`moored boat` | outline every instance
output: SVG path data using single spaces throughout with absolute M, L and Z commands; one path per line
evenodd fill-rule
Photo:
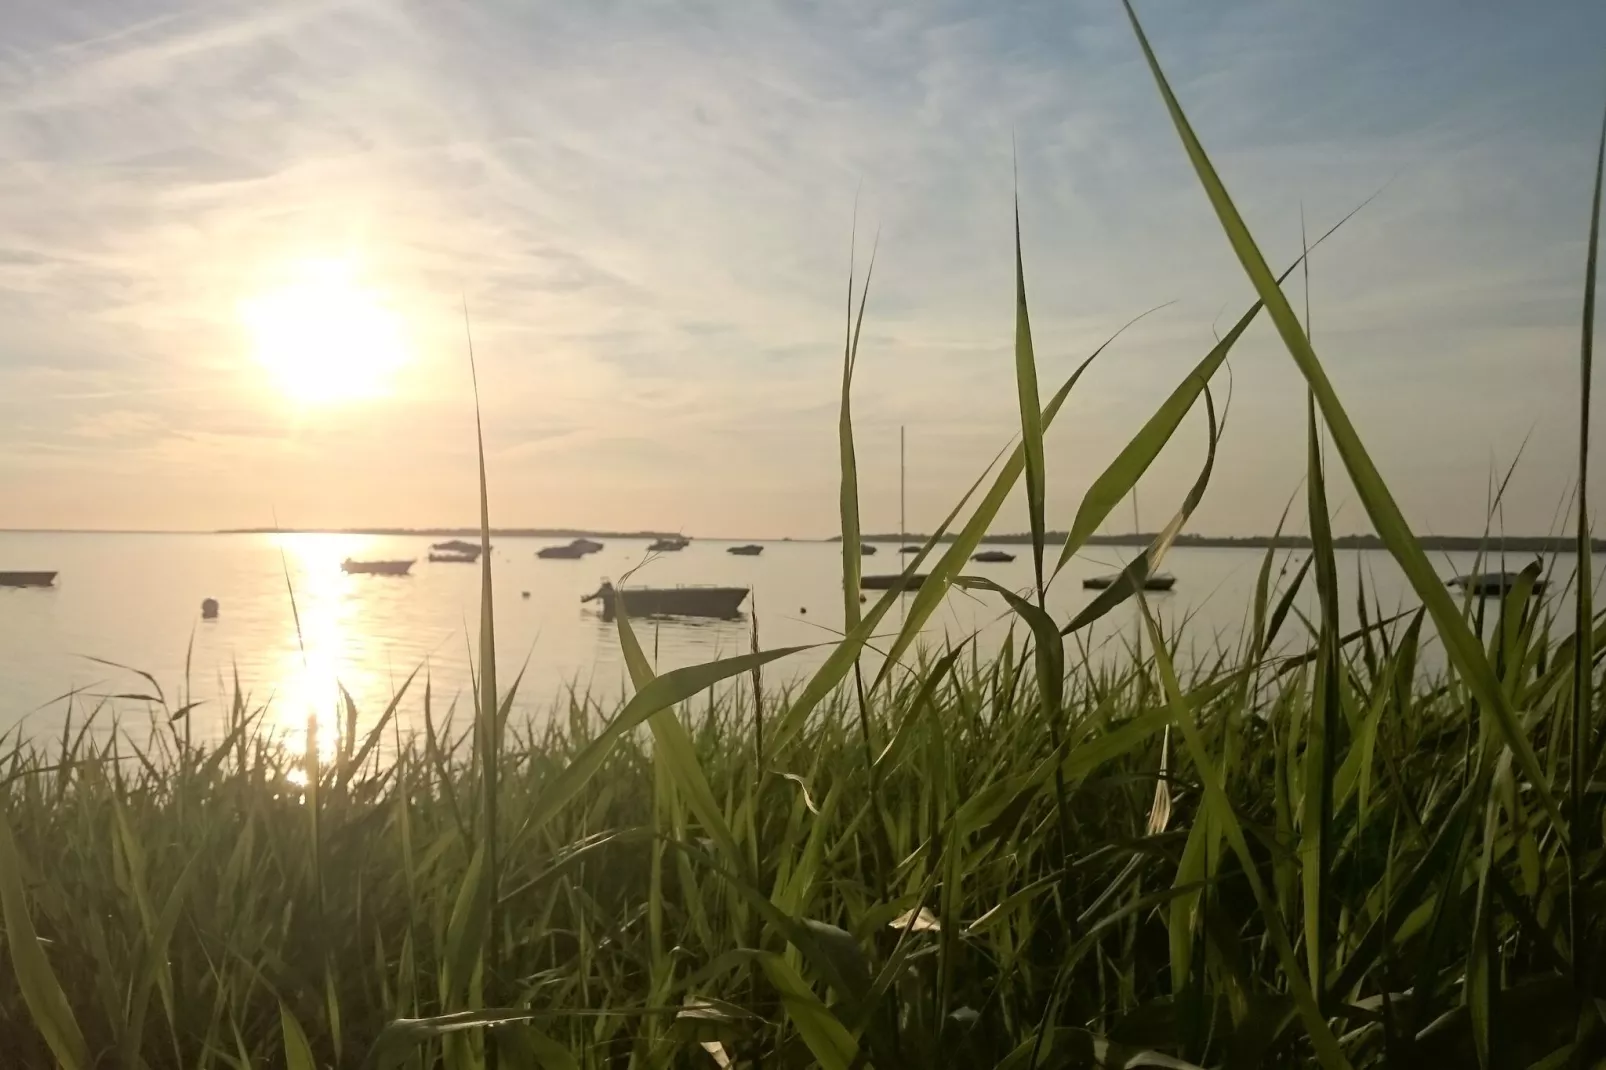
M 621 603 L 631 616 L 677 616 L 731 618 L 738 616 L 741 604 L 749 593 L 749 588 L 712 586 L 683 586 L 667 588 L 633 588 L 616 589 L 609 581 L 604 581 L 596 592 L 583 598 L 582 602 L 600 601 L 604 616 L 612 616 Z
M 868 544 L 861 544 L 860 550 L 862 556 L 868 556 L 876 554 L 879 548 L 874 545 Z
M 52 587 L 58 572 L 52 571 L 0 571 L 0 587 L 33 587 Z
M 727 548 L 727 553 L 740 556 L 758 556 L 763 552 L 764 546 L 757 544 L 747 544 Z
M 888 590 L 894 588 L 904 577 L 900 574 L 875 574 L 862 576 L 860 582 L 861 590 Z M 918 590 L 929 575 L 924 573 L 915 573 L 909 577 L 903 588 L 906 591 Z
M 578 559 L 602 549 L 602 544 L 583 538 L 577 538 L 564 545 L 546 547 L 536 552 L 538 557 L 550 559 Z
M 1448 586 L 1463 588 L 1478 597 L 1501 597 L 1516 588 L 1522 574 L 1517 572 L 1494 572 L 1492 573 L 1473 573 L 1454 577 L 1448 581 Z M 1539 578 L 1534 581 L 1531 595 L 1541 594 L 1545 589 L 1547 580 Z
M 478 552 L 473 553 L 451 552 L 438 552 L 432 551 L 429 555 L 429 561 L 433 563 L 458 563 L 473 564 L 478 562 L 480 556 Z
M 900 548 L 899 553 L 902 554 L 912 554 L 920 552 L 923 547 L 912 545 L 905 545 Z
M 480 543 L 457 539 L 453 539 L 444 542 L 432 544 L 430 550 L 440 552 L 478 556 L 483 551 Z
M 349 574 L 406 575 L 414 563 L 412 559 L 404 560 L 391 560 L 359 561 L 347 558 L 341 565 L 343 571 Z
M 972 557 L 972 561 L 983 563 L 996 563 L 1011 562 L 1015 560 L 1016 555 L 998 550 L 990 550 L 976 553 Z
M 683 550 L 689 544 L 689 540 L 683 537 L 677 536 L 673 537 L 660 538 L 651 543 L 648 548 L 648 552 L 677 552 Z
M 1175 577 L 1166 573 L 1157 573 L 1146 577 L 1143 583 L 1143 589 L 1147 591 L 1163 592 L 1171 590 L 1175 583 Z M 1081 585 L 1086 589 L 1101 590 L 1113 586 L 1120 578 L 1120 573 L 1085 578 Z

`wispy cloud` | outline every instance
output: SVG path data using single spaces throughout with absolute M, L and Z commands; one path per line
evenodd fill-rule
M 460 301 L 468 302 L 481 368 L 498 513 L 508 522 L 668 526 L 746 534 L 828 532 L 834 507 L 834 407 L 850 226 L 857 201 L 860 270 L 880 233 L 857 403 L 870 522 L 890 521 L 897 425 L 911 428 L 911 513 L 929 524 L 1012 432 L 1010 154 L 1018 146 L 1027 264 L 1044 377 L 1058 376 L 1136 311 L 1175 298 L 1103 359 L 1054 433 L 1051 463 L 1061 513 L 1250 296 L 1188 172 L 1116 8 L 1105 3 L 975 4 L 440 4 L 403 0 L 231 3 L 172 0 L 64 5 L 27 0 L 0 13 L 0 367 L 0 525 L 225 526 L 263 521 L 343 524 L 460 522 L 474 507 Z M 1444 2 L 1402 12 L 1380 1 L 1315 10 L 1242 0 L 1202 9 L 1144 5 L 1153 35 L 1202 133 L 1274 260 L 1297 253 L 1301 210 L 1319 230 L 1387 182 L 1387 192 L 1315 259 L 1314 326 L 1318 347 L 1414 519 L 1435 531 L 1479 526 L 1490 448 L 1505 457 L 1537 426 L 1510 517 L 1543 526 L 1567 477 L 1582 228 L 1606 12 L 1584 2 L 1470 12 Z M 403 319 L 414 357 L 383 401 L 312 411 L 288 403 L 254 359 L 238 308 L 305 261 L 350 255 Z M 1245 532 L 1269 526 L 1300 473 L 1300 384 L 1269 333 L 1253 332 L 1235 357 L 1233 421 L 1200 528 Z M 1157 503 L 1177 498 L 1193 474 L 1201 430 L 1190 427 L 1144 488 Z

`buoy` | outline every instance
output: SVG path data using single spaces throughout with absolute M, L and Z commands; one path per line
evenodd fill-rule
M 807 607 L 800 607 L 799 611 L 801 615 L 806 615 L 807 611 Z
M 210 598 L 205 598 L 201 605 L 201 610 L 202 618 L 210 620 L 218 618 L 219 610 L 219 604 L 216 599 Z
M 530 592 L 526 590 L 522 592 L 521 597 L 527 599 L 530 597 Z

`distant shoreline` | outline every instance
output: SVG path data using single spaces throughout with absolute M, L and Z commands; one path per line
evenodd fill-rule
M 414 528 L 388 527 L 348 528 L 286 528 L 260 527 L 210 531 L 0 528 L 0 534 L 223 535 L 276 534 L 328 534 L 442 538 L 475 538 L 480 529 L 464 527 Z M 1418 542 L 1423 550 L 1445 552 L 1566 553 L 1576 548 L 1573 537 L 1492 535 L 1486 536 L 1418 536 Z M 1175 548 L 1265 549 L 1311 550 L 1311 540 L 1305 535 L 1222 536 L 1184 533 L 1176 537 Z M 619 531 L 578 528 L 492 528 L 492 537 L 635 539 L 646 540 L 680 537 L 683 533 L 659 530 Z M 1154 533 L 1095 534 L 1086 541 L 1089 546 L 1145 547 L 1154 540 Z M 840 536 L 765 538 L 745 536 L 684 536 L 695 541 L 811 542 L 840 543 Z M 1334 537 L 1334 549 L 1387 551 L 1386 545 L 1374 534 L 1353 534 Z M 923 544 L 930 535 L 875 533 L 861 537 L 868 544 Z M 1029 545 L 1032 537 L 1025 532 L 983 536 L 982 544 Z M 1045 533 L 1048 545 L 1063 544 L 1067 532 L 1053 531 Z M 1592 541 L 1593 552 L 1606 552 L 1606 538 Z M 942 543 L 953 542 L 953 535 L 944 535 Z
M 1568 552 L 1576 548 L 1576 540 L 1571 537 L 1492 535 L 1486 536 L 1418 536 L 1417 542 L 1423 550 L 1456 552 L 1499 551 L 1522 553 L 1549 553 Z M 1174 548 L 1285 549 L 1312 549 L 1311 539 L 1304 535 L 1217 536 L 1183 533 L 1176 536 Z M 1094 534 L 1087 539 L 1087 546 L 1147 546 L 1155 539 L 1156 533 L 1130 533 L 1126 534 Z M 1376 534 L 1334 536 L 1335 550 L 1388 550 L 1386 545 Z M 982 543 L 1019 545 L 1032 543 L 1032 536 L 1026 532 L 983 536 Z M 876 534 L 863 536 L 864 542 L 924 542 L 930 536 Z M 1067 533 L 1061 531 L 1046 532 L 1046 544 L 1064 543 Z M 1592 551 L 1606 551 L 1606 539 L 1592 540 Z M 944 536 L 942 542 L 952 542 L 952 536 Z M 830 541 L 840 541 L 840 537 L 833 537 Z

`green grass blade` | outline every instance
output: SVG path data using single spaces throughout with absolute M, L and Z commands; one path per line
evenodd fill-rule
M 1016 325 L 1015 348 L 1015 369 L 1020 412 L 1021 431 L 1036 589 L 1040 602 L 1044 594 L 1043 556 L 1045 540 L 1045 506 L 1046 484 L 1042 417 L 1037 373 L 1026 298 L 1021 240 L 1018 193 L 1015 202 Z
M 1338 582 L 1314 400 L 1307 400 L 1307 487 L 1310 530 L 1321 612 L 1314 683 L 1310 693 L 1311 708 L 1308 714 L 1303 783 L 1305 792 L 1301 827 L 1302 882 L 1306 949 L 1310 980 L 1320 1002 L 1329 954 L 1326 918 L 1333 854 L 1334 755 L 1337 747 L 1336 728 L 1339 715 Z
M 1478 639 L 1464 620 L 1419 545 L 1350 420 L 1295 315 L 1181 109 L 1128 0 L 1122 3 L 1183 145 L 1232 246 L 1314 396 L 1357 493 L 1378 534 L 1433 617 L 1448 656 L 1483 709 L 1493 720 L 1558 830 L 1564 827 L 1562 815 L 1544 772 L 1509 700 L 1500 688 Z
M 56 1059 L 67 1070 L 89 1070 L 91 1063 L 87 1046 L 68 1001 L 34 928 L 22 875 L 22 862 L 8 820 L 0 814 L 0 914 L 5 926 L 5 946 L 10 956 L 15 979 L 35 1025 Z
M 1263 302 L 1257 300 L 1194 368 L 1085 493 L 1061 551 L 1053 574 L 1058 574 L 1137 483 L 1169 440 L 1237 341 L 1263 308 Z M 1276 278 L 1279 285 L 1306 261 L 1310 251 L 1331 236 L 1369 202 L 1369 197 L 1315 240 L 1306 251 Z
M 607 726 L 556 775 L 533 803 L 513 842 L 544 827 L 596 774 L 614 748 L 626 734 L 657 712 L 682 701 L 719 682 L 812 647 L 803 645 L 732 657 L 704 664 L 675 669 L 656 677 L 633 696 Z
M 1239 861 L 1265 923 L 1268 936 L 1286 977 L 1286 981 L 1320 1062 L 1330 1070 L 1350 1067 L 1300 970 L 1298 960 L 1279 911 L 1264 886 L 1241 825 L 1223 786 L 1221 775 L 1207 749 L 1188 702 L 1182 692 L 1166 648 L 1164 636 L 1140 594 L 1139 609 L 1152 642 L 1166 698 L 1172 710 L 1172 724 L 1180 730 L 1203 786 L 1205 803 Z
M 1017 444 L 975 511 L 945 552 L 915 596 L 899 634 L 892 645 L 877 679 L 878 686 L 919 637 L 921 631 L 969 560 L 1024 469 L 1024 444 Z M 1040 424 L 1045 433 L 1086 369 L 1127 329 L 1156 309 L 1150 309 L 1125 324 L 1079 365 L 1059 388 L 1042 411 Z
M 288 1007 L 281 1002 L 279 1007 L 285 1066 L 287 1070 L 319 1070 L 304 1030 Z
M 704 828 L 745 879 L 749 879 L 747 854 L 740 849 L 699 761 L 691 739 L 671 704 L 646 719 L 656 747 L 676 785 Z M 656 678 L 631 626 L 622 599 L 616 599 L 615 620 L 616 628 L 632 682 L 638 690 L 649 686 Z
M 860 620 L 859 594 L 862 559 L 856 458 L 851 413 L 851 389 L 864 313 L 875 258 L 872 250 L 856 319 L 853 306 L 854 277 L 851 262 L 848 283 L 848 324 L 844 348 L 839 420 L 839 448 L 840 474 L 839 506 L 842 538 L 844 611 L 845 629 L 851 632 Z
M 1589 838 L 1573 844 L 1573 859 L 1590 846 L 1595 824 L 1585 815 L 1585 787 L 1595 769 L 1593 713 L 1592 545 L 1587 491 L 1593 356 L 1592 352 L 1603 179 L 1606 175 L 1606 116 L 1603 119 L 1597 154 L 1586 259 L 1585 286 L 1580 343 L 1580 383 L 1579 464 L 1576 493 L 1577 523 L 1577 588 L 1575 594 L 1575 628 L 1576 644 L 1573 674 L 1573 706 L 1569 788 L 1569 818 L 1574 837 Z M 1570 879 L 1569 893 L 1573 963 L 1579 964 L 1583 908 L 1575 870 Z
M 481 787 L 479 834 L 484 844 L 485 864 L 481 883 L 486 915 L 484 959 L 489 994 L 494 1001 L 498 982 L 500 942 L 496 939 L 498 887 L 500 868 L 498 807 L 502 722 L 499 714 L 488 491 L 481 410 L 474 353 L 465 300 L 464 311 L 465 333 L 474 394 L 481 544 L 481 563 L 478 707 L 476 711 L 476 747 L 480 757 Z
M 1213 471 L 1219 432 L 1212 398 L 1207 385 L 1204 389 L 1207 408 L 1208 430 L 1208 445 L 1205 463 L 1179 510 L 1145 550 L 1122 570 L 1115 582 L 1100 592 L 1061 630 L 1068 635 L 1090 625 L 1143 589 L 1144 581 L 1157 571 L 1165 554 L 1203 497 Z

